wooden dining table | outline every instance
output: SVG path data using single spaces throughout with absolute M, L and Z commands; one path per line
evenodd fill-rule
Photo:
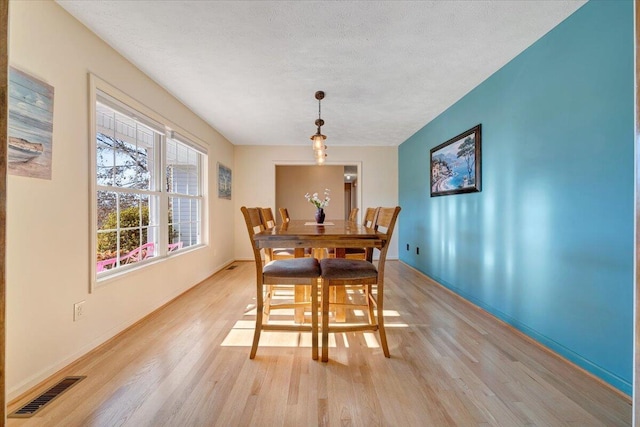
M 303 257 L 305 248 L 313 248 L 316 257 L 322 257 L 327 248 L 335 248 L 335 257 L 345 257 L 345 248 L 382 248 L 386 243 L 387 238 L 385 234 L 352 221 L 340 220 L 331 220 L 319 225 L 313 221 L 297 220 L 292 220 L 287 223 L 283 223 L 267 229 L 258 233 L 253 237 L 258 248 L 294 248 L 296 257 Z M 296 287 L 295 301 L 305 300 L 309 296 L 300 294 Z M 302 322 L 303 315 L 298 311 L 295 316 L 296 322 Z M 344 312 L 336 315 L 338 321 L 344 320 Z M 341 299 L 343 295 L 336 295 L 337 300 Z
M 304 254 L 304 248 L 337 248 L 337 257 L 344 256 L 344 248 L 381 248 L 386 242 L 386 234 L 377 232 L 374 228 L 369 228 L 351 221 L 341 220 L 327 221 L 323 224 L 301 220 L 292 220 L 287 223 L 280 224 L 258 233 L 254 236 L 258 248 L 279 248 L 283 247 L 294 248 L 301 258 Z

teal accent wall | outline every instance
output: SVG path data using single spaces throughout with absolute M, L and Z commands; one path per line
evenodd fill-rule
M 400 259 L 626 393 L 631 395 L 633 348 L 634 162 L 634 42 L 632 1 L 591 1 L 399 146 L 399 198 L 403 211 L 399 223 Z M 429 187 L 429 161 L 430 149 L 478 124 L 482 125 L 482 192 L 430 198 Z

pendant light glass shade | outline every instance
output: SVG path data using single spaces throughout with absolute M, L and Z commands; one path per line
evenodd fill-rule
M 312 140 L 312 148 L 314 152 L 314 156 L 315 160 L 318 165 L 324 164 L 327 155 L 325 151 L 327 148 L 325 144 L 326 136 L 321 133 L 321 126 L 324 125 L 324 121 L 321 118 L 321 101 L 324 97 L 324 91 L 318 91 L 315 93 L 315 97 L 318 101 L 318 118 L 315 122 L 317 129 L 317 133 L 313 135 L 309 138 Z
M 318 150 L 326 148 L 324 142 L 325 138 L 327 137 L 321 134 L 316 134 L 311 137 L 311 138 L 313 142 L 313 148 L 314 150 Z

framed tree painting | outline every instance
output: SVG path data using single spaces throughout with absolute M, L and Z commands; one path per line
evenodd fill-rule
M 430 154 L 431 176 L 430 180 L 431 188 L 430 193 L 431 197 L 455 194 L 477 192 L 481 191 L 481 124 L 478 125 L 431 149 Z
M 232 180 L 232 173 L 231 169 L 227 167 L 220 163 L 218 163 L 218 198 L 226 199 L 231 200 Z

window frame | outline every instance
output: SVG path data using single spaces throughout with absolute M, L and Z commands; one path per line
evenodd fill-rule
M 161 198 L 161 206 L 168 210 L 162 213 L 167 220 L 167 231 L 169 225 L 176 224 L 174 216 L 169 224 L 168 212 L 169 199 L 174 198 L 180 198 L 198 201 L 197 218 L 197 234 L 200 242 L 181 249 L 176 249 L 177 252 L 182 251 L 202 243 L 203 233 L 203 206 L 204 202 L 203 193 L 203 188 L 204 184 L 203 179 L 206 157 L 196 145 L 187 138 L 174 131 L 169 131 L 165 139 L 164 149 L 162 151 L 165 155 L 162 164 L 162 182 L 167 184 L 167 178 L 166 173 L 169 162 L 166 157 L 168 142 L 173 141 L 184 146 L 198 154 L 196 165 L 198 186 L 198 194 L 194 195 L 172 191 L 168 186 L 164 188 L 163 194 L 164 198 Z M 167 244 L 162 247 L 166 249 L 171 242 L 171 238 L 167 235 L 168 239 Z
M 208 190 L 207 179 L 208 151 L 205 144 L 181 129 L 166 119 L 91 73 L 89 77 L 90 88 L 89 105 L 90 147 L 89 151 L 90 209 L 90 237 L 89 241 L 90 275 L 90 292 L 118 278 L 145 267 L 161 262 L 175 255 L 197 249 L 208 245 L 206 236 L 208 228 L 207 211 Z M 98 273 L 96 255 L 98 228 L 97 215 L 98 191 L 115 191 L 121 193 L 133 193 L 157 198 L 159 205 L 157 209 L 157 244 L 155 257 Z M 153 186 L 147 190 L 136 189 L 132 191 L 125 187 L 98 185 L 97 174 L 97 102 L 100 102 L 122 114 L 130 117 L 157 132 L 160 136 L 159 141 L 155 142 L 153 173 Z M 169 192 L 166 176 L 167 170 L 167 144 L 170 139 L 197 152 L 197 173 L 198 195 L 187 195 Z M 172 251 L 168 250 L 169 238 L 169 197 L 185 197 L 198 200 L 197 214 L 198 242 L 192 245 Z

